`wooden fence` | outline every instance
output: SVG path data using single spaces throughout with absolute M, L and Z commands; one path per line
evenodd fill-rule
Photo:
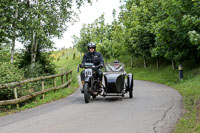
M 0 84 L 0 89 L 11 88 L 13 88 L 13 91 L 15 99 L 7 100 L 0 101 L 0 105 L 6 105 L 17 104 L 18 107 L 18 103 L 22 102 L 39 95 L 43 94 L 43 99 L 44 97 L 44 93 L 54 90 L 56 90 L 64 87 L 70 85 L 70 84 L 72 80 L 72 71 L 68 71 L 60 74 L 53 75 L 42 77 L 33 78 L 21 81 L 15 82 L 4 84 Z M 22 97 L 18 98 L 17 90 L 17 86 L 27 83 L 34 82 L 38 82 L 36 81 L 41 81 L 41 91 L 34 92 Z M 48 79 L 53 79 L 53 87 L 45 89 L 45 80 Z M 61 82 L 62 84 L 58 86 L 56 86 L 56 77 L 61 77 Z M 64 77 L 66 78 L 66 82 L 64 84 Z

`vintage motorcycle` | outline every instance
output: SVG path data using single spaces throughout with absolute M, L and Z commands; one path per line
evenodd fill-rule
M 86 103 L 90 103 L 89 102 L 91 98 L 91 96 L 94 98 L 102 92 L 102 85 L 99 78 L 97 76 L 97 69 L 100 69 L 100 66 L 96 66 L 92 63 L 87 63 L 83 64 L 80 64 L 79 67 L 84 68 L 86 69 L 83 72 L 84 75 L 81 80 L 82 80 L 83 88 L 82 92 L 84 93 L 84 99 Z
M 79 71 L 79 67 L 84 68 L 83 75 L 85 75 L 81 77 L 83 88 L 82 93 L 83 91 L 85 103 L 89 103 L 91 99 L 91 95 L 94 98 L 99 95 L 104 97 L 109 96 L 120 96 L 124 97 L 125 95 L 125 93 L 129 93 L 129 97 L 132 98 L 133 96 L 133 88 L 134 84 L 133 79 L 133 74 L 130 73 L 126 74 L 126 72 L 124 70 L 124 64 L 120 63 L 120 68 L 122 69 L 114 69 L 114 65 L 113 63 L 109 63 L 104 65 L 104 74 L 103 72 L 104 77 L 103 79 L 103 83 L 101 83 L 100 79 L 97 78 L 97 71 L 95 71 L 101 67 L 99 66 L 94 66 L 94 64 L 92 63 L 87 63 L 83 64 L 80 64 L 78 68 L 78 72 Z

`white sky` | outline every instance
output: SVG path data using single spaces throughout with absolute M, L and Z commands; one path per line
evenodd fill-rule
M 71 47 L 73 46 L 72 41 L 73 43 L 72 35 L 74 35 L 79 36 L 80 30 L 81 29 L 83 24 L 88 24 L 94 22 L 94 20 L 101 16 L 104 12 L 105 18 L 106 23 L 111 23 L 113 18 L 112 13 L 113 9 L 117 9 L 115 10 L 119 11 L 119 9 L 120 4 L 119 0 L 97 0 L 99 1 L 94 1 L 92 5 L 88 4 L 87 4 L 82 7 L 81 8 L 81 12 L 79 15 L 80 21 L 75 23 L 74 25 L 69 26 L 67 31 L 64 34 L 63 38 L 58 40 L 59 39 L 54 39 L 55 45 L 55 47 L 60 48 L 64 47 L 67 48 Z
M 68 24 L 69 26 L 67 30 L 61 39 L 54 38 L 53 40 L 55 43 L 54 47 L 55 46 L 57 48 L 64 48 L 62 47 L 68 48 L 73 46 L 72 42 L 73 42 L 72 36 L 74 35 L 79 36 L 80 30 L 81 29 L 83 24 L 88 24 L 94 22 L 94 20 L 101 16 L 104 12 L 105 22 L 107 23 L 111 23 L 113 18 L 112 13 L 113 9 L 116 9 L 117 13 L 119 13 L 120 1 L 121 0 L 97 0 L 99 1 L 93 0 L 93 4 L 92 5 L 88 4 L 85 4 L 85 5 L 81 7 L 81 12 L 79 15 L 80 21 L 75 23 L 72 25 Z M 21 44 L 17 42 L 16 45 L 17 48 L 22 48 Z

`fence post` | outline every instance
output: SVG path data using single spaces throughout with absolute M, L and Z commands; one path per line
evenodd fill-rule
M 53 87 L 56 87 L 56 78 L 57 77 L 53 78 Z M 56 92 L 56 90 L 53 91 Z
M 42 92 L 44 89 L 44 79 L 42 79 Z M 45 96 L 43 93 L 43 98 L 44 100 Z
M 13 92 L 14 90 L 14 96 L 16 100 L 18 99 L 17 90 L 15 86 Z M 19 108 L 19 104 L 16 104 L 17 108 Z
M 66 75 L 66 82 L 68 82 L 68 72 Z M 69 86 L 68 84 L 67 87 Z
M 57 78 L 53 78 L 53 86 L 56 87 L 56 80 L 55 79 Z

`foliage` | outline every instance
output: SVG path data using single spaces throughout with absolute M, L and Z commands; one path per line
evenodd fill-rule
M 43 68 L 42 64 L 41 64 L 37 62 L 36 63 L 34 68 L 31 67 L 31 65 L 27 65 L 25 68 L 24 73 L 25 77 L 28 78 L 39 77 L 45 74 Z
M 168 60 L 174 60 L 178 62 L 182 62 L 189 57 L 195 56 L 196 63 L 198 59 L 199 45 L 199 11 L 198 13 L 200 3 L 197 1 L 192 1 L 188 0 L 184 1 L 180 0 L 164 0 L 166 1 L 158 0 L 160 1 L 150 0 L 141 1 L 135 0 L 128 0 L 123 3 L 119 17 L 121 22 L 125 27 L 124 32 L 127 34 L 124 36 L 126 44 L 125 45 L 130 54 L 136 56 L 163 57 Z
M 46 75 L 55 74 L 55 66 L 52 62 L 52 58 L 50 56 L 51 53 L 49 52 L 40 51 L 40 47 L 37 52 L 37 56 L 36 63 L 34 68 L 31 67 L 31 56 L 30 47 L 26 47 L 28 48 L 21 53 L 21 57 L 19 57 L 20 59 L 18 63 L 18 64 L 20 68 L 24 68 L 25 73 L 25 77 L 27 78 L 36 77 L 43 75 Z
M 24 79 L 24 74 L 22 70 L 18 69 L 19 68 L 13 65 L 14 64 L 6 63 L 0 63 L 0 84 L 3 84 L 12 82 L 19 81 L 23 79 Z M 0 100 L 1 100 L 4 99 L 2 100 L 10 99 L 14 98 L 13 89 L 11 88 L 7 88 L 5 89 L 1 89 L 0 92 L 1 96 L 0 94 Z
M 92 32 L 91 30 L 93 25 L 87 24 L 89 25 L 84 24 L 82 29 L 80 31 L 81 38 L 79 38 L 75 36 L 74 35 L 74 39 L 76 39 L 76 41 L 73 41 L 77 43 L 76 46 L 77 49 L 81 52 L 86 53 L 88 51 L 87 46 L 88 43 L 92 41 L 91 35 L 92 37 Z
M 76 89 L 78 87 L 77 74 L 76 70 L 77 66 L 81 61 L 80 60 L 80 53 L 75 49 L 65 49 L 67 50 L 55 51 L 51 52 L 51 58 L 52 56 L 54 57 L 61 56 L 59 61 L 54 60 L 54 64 L 55 64 L 57 69 L 57 73 L 60 73 L 69 70 L 73 70 L 72 81 L 72 82 L 70 85 L 70 87 L 61 89 L 54 91 L 46 93 L 44 99 L 41 99 L 41 96 L 39 96 L 23 103 L 20 103 L 20 107 L 18 108 L 17 109 L 15 105 L 13 106 L 0 106 L 0 117 L 11 113 L 17 112 L 31 108 L 38 106 L 42 104 L 57 100 L 65 97 L 73 93 Z M 30 94 L 30 91 L 39 91 L 36 89 L 41 89 L 41 82 L 39 82 L 39 87 L 37 87 L 38 83 L 34 83 L 24 86 L 28 89 L 24 90 L 23 95 L 27 93 L 28 90 Z M 56 85 L 61 85 L 61 78 L 56 78 Z M 76 53 L 75 60 L 73 60 L 73 54 Z M 48 86 L 45 80 L 45 87 L 49 87 Z M 18 93 L 22 93 L 20 92 L 19 92 L 22 88 L 21 85 L 19 91 L 18 89 Z M 39 70 L 39 64 L 38 66 L 36 62 L 36 66 Z M 67 59 L 66 61 L 66 57 L 69 57 L 68 61 Z M 52 84 L 52 79 L 50 82 L 51 86 Z M 13 96 L 13 92 L 12 90 L 12 94 Z M 64 80 L 66 81 L 65 77 Z M 22 96 L 22 94 L 19 95 Z M 1 68 L 0 71 L 1 73 Z M 36 90 L 31 90 L 34 89 Z
M 0 44 L 0 63 L 7 62 L 9 62 L 10 58 L 9 59 L 10 55 L 9 50 L 9 46 L 5 45 L 3 45 L 1 46 Z
M 84 24 L 80 32 L 80 38 L 75 36 L 73 36 L 74 40 L 74 44 L 77 49 L 81 52 L 87 52 L 87 44 L 92 41 L 93 43 L 94 41 L 97 45 L 97 51 L 101 52 L 104 58 L 109 59 L 112 57 L 117 58 L 124 52 L 124 48 L 122 44 L 123 40 L 123 38 L 121 37 L 123 33 L 122 30 L 123 30 L 119 22 L 115 19 L 112 24 L 105 24 L 105 21 L 104 14 L 103 14 L 92 23 L 87 25 L 85 24 Z M 114 10 L 113 13 L 114 14 L 115 14 Z
M 43 0 L 34 0 L 36 1 L 28 0 L 15 0 L 9 1 L 5 0 L 1 0 L 0 5 L 0 49 L 1 51 L 2 45 L 6 45 L 10 47 L 11 55 L 10 53 L 11 58 L 11 62 L 14 62 L 13 58 L 15 50 L 15 41 L 17 40 L 21 42 L 25 47 L 30 47 L 30 56 L 31 58 L 30 63 L 33 68 L 38 59 L 36 55 L 38 51 L 43 52 L 47 51 L 53 48 L 52 37 L 56 37 L 60 38 L 67 29 L 67 23 L 73 23 L 77 18 L 77 11 L 79 10 L 74 10 L 75 8 L 78 9 L 85 3 L 91 3 L 91 0 L 75 0 L 77 1 L 69 0 L 53 0 L 49 1 Z

